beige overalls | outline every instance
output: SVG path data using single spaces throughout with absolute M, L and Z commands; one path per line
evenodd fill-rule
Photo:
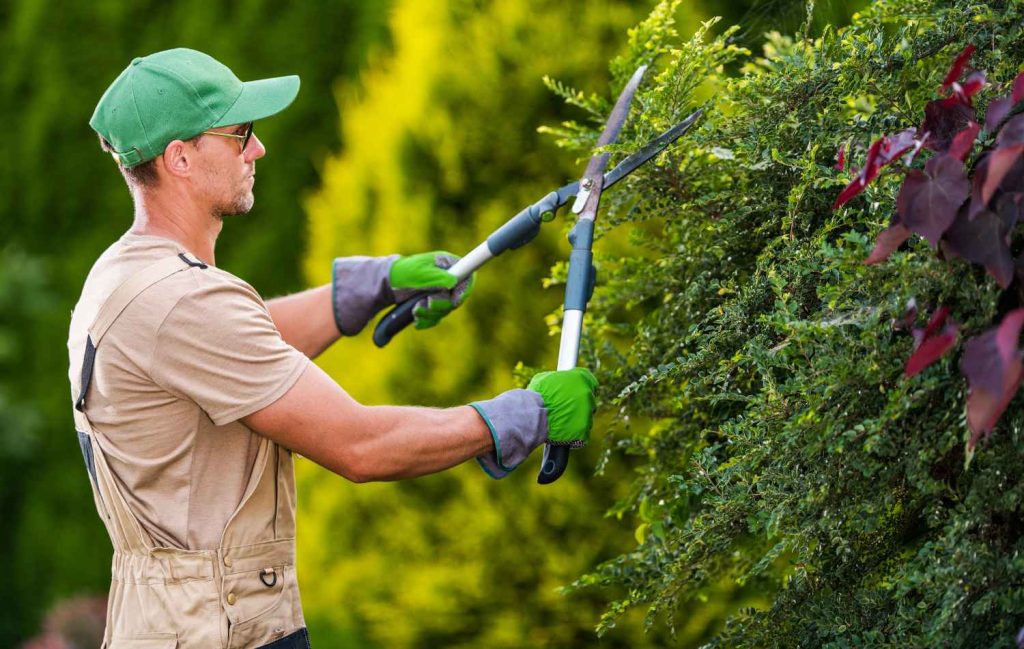
M 224 529 L 218 550 L 193 551 L 157 546 L 128 505 L 106 459 L 104 434 L 91 426 L 86 405 L 95 358 L 105 333 L 126 307 L 147 288 L 177 272 L 201 272 L 206 266 L 183 255 L 164 258 L 125 280 L 102 305 L 89 331 L 74 415 L 79 438 L 93 490 L 95 503 L 113 544 L 112 578 L 103 648 L 108 649 L 165 649 L 277 647 L 308 647 L 294 567 L 295 489 L 291 452 L 261 436 L 254 467 L 242 500 Z

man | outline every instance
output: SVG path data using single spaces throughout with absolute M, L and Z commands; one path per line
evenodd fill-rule
M 469 295 L 473 279 L 460 283 L 444 269 L 453 259 L 445 253 L 336 259 L 332 283 L 265 303 L 250 285 L 215 266 L 215 244 L 225 216 L 245 213 L 253 207 L 256 161 L 267 152 L 253 130 L 253 122 L 284 110 L 298 93 L 299 79 L 293 76 L 242 83 L 224 66 L 201 52 L 178 48 L 135 59 L 102 96 L 90 123 L 126 178 L 135 206 L 132 228 L 101 255 L 89 274 L 72 317 L 68 341 L 75 422 L 98 509 L 115 547 L 104 645 L 110 648 L 309 647 L 294 571 L 295 492 L 291 452 L 296 452 L 355 482 L 410 478 L 444 470 L 475 457 L 491 477 L 502 478 L 543 442 L 583 446 L 590 432 L 596 382 L 586 369 L 540 373 L 525 390 L 511 390 L 487 401 L 450 409 L 362 406 L 310 361 L 342 335 L 355 335 L 383 308 L 420 290 L 432 292 L 416 308 L 417 328 L 431 327 Z

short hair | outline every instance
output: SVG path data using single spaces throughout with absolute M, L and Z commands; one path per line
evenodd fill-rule
M 155 158 L 131 167 L 125 166 L 114 156 L 120 171 L 129 187 L 151 188 L 157 186 L 159 179 L 156 168 Z M 106 152 L 114 154 L 116 149 L 103 137 L 99 136 L 101 149 Z M 194 148 L 198 148 L 198 141 L 202 134 L 200 134 L 187 140 Z
M 134 186 L 143 187 L 153 187 L 158 184 L 159 178 L 156 169 L 155 158 L 134 166 L 130 167 L 123 165 L 115 154 L 114 156 L 115 160 L 121 173 L 130 187 Z M 102 150 L 113 155 L 116 151 L 111 144 L 103 137 L 99 135 L 100 145 Z

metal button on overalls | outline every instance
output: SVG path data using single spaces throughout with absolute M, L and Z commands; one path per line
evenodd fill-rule
M 124 498 L 119 482 L 106 461 L 104 432 L 94 429 L 87 415 L 88 390 L 103 336 L 126 307 L 146 289 L 177 272 L 203 272 L 206 266 L 183 255 L 158 261 L 127 279 L 104 301 L 88 333 L 76 406 L 75 421 L 97 508 L 113 543 L 112 579 L 104 640 L 104 649 L 208 649 L 212 647 L 245 649 L 265 645 L 290 632 L 306 634 L 294 569 L 295 489 L 291 453 L 261 436 L 254 466 L 241 502 L 224 528 L 219 549 L 213 550 L 186 550 L 156 545 Z M 265 578 L 269 566 L 276 579 Z

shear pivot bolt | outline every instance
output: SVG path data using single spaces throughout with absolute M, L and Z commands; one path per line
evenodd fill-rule
M 582 180 L 581 187 L 585 190 L 590 190 L 593 185 L 593 180 L 590 178 L 585 178 Z

